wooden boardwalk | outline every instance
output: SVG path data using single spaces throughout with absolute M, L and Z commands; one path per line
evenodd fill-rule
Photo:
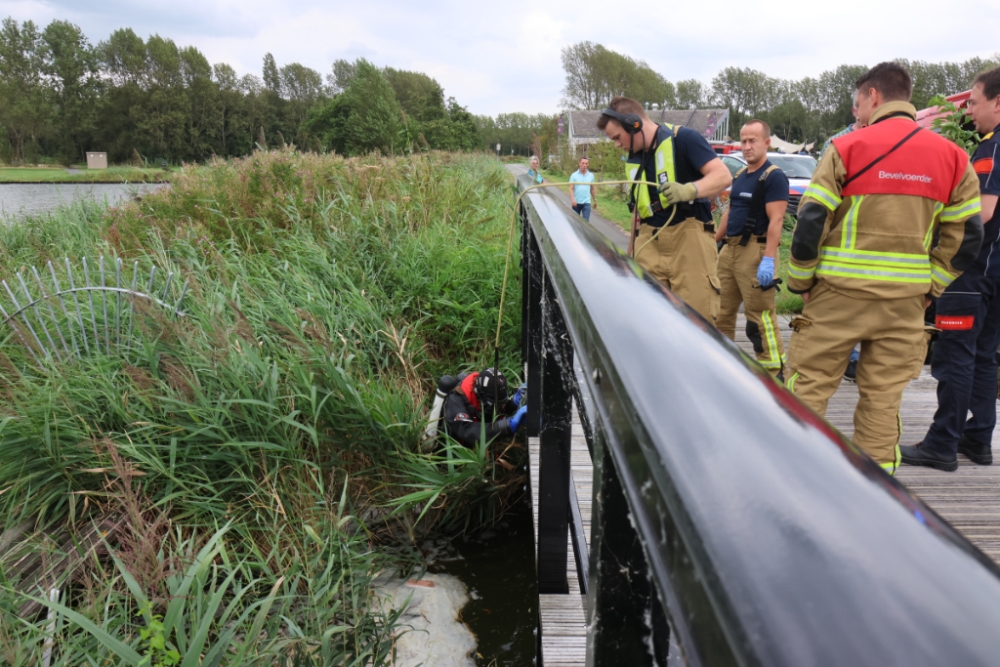
M 958 472 L 948 473 L 924 467 L 902 466 L 896 477 L 995 561 L 1000 562 L 1000 465 L 978 467 L 960 454 Z M 546 667 L 584 666 L 585 662 L 586 640 L 586 600 L 580 593 L 572 548 L 568 542 L 569 595 L 542 595 L 540 601 L 543 660 Z M 936 406 L 935 382 L 926 366 L 920 377 L 912 382 L 904 393 L 901 414 L 903 425 L 902 444 L 911 444 L 921 440 L 931 422 Z M 589 546 L 593 477 L 593 470 L 578 416 L 575 416 L 572 446 L 572 473 Z M 853 412 L 858 399 L 857 386 L 844 381 L 828 406 L 827 420 L 849 437 L 853 434 Z M 531 465 L 530 474 L 533 499 L 538 497 L 538 439 L 530 438 L 529 443 Z M 742 314 L 737 329 L 737 343 L 752 355 L 751 344 L 744 334 Z M 786 318 L 782 318 L 782 331 L 786 344 L 790 333 Z M 993 446 L 1000 452 L 1000 439 L 995 432 Z M 537 517 L 535 523 L 537 546 Z

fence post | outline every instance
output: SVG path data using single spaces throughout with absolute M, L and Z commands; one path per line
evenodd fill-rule
M 571 439 L 572 435 L 572 387 L 576 380 L 573 371 L 573 348 L 557 298 L 549 276 L 542 272 L 542 370 L 538 515 L 538 569 L 540 593 L 557 594 L 568 594 L 567 559 Z
M 590 628 L 587 638 L 587 667 L 608 667 L 618 665 L 629 665 L 633 667 L 652 667 L 654 663 L 650 650 L 651 620 L 654 627 L 664 621 L 661 610 L 652 609 L 653 592 L 648 568 L 640 539 L 632 523 L 627 502 L 610 454 L 603 438 L 597 438 L 595 444 L 595 484 L 591 539 L 590 591 L 588 597 L 588 616 Z M 661 643 L 667 640 L 667 632 L 657 632 L 653 645 L 658 656 L 664 654 Z

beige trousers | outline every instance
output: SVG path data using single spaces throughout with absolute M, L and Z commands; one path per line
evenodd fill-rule
M 729 237 L 718 258 L 717 273 L 721 288 L 721 303 L 719 316 L 716 325 L 719 331 L 735 341 L 737 315 L 741 304 L 745 304 L 744 311 L 747 320 L 746 333 L 753 344 L 757 360 L 773 375 L 777 375 L 785 364 L 784 346 L 778 324 L 775 302 L 776 289 L 760 290 L 757 278 L 757 270 L 765 251 L 766 244 L 756 242 L 756 237 L 752 237 L 746 246 L 739 246 L 739 237 Z
M 716 273 L 716 249 L 713 233 L 705 232 L 704 223 L 692 217 L 675 225 L 665 228 L 651 241 L 658 228 L 645 224 L 641 225 L 634 246 L 637 253 L 635 259 L 641 267 L 652 275 L 711 323 L 715 323 L 719 310 L 719 283 Z
M 820 415 L 825 415 L 829 400 L 840 384 L 853 346 L 861 344 L 857 373 L 859 399 L 854 415 L 854 442 L 886 469 L 895 469 L 901 432 L 899 409 L 903 391 L 911 379 L 919 375 L 926 352 L 926 337 L 924 333 L 924 296 L 895 299 L 859 299 L 836 292 L 820 281 L 813 289 L 801 315 L 792 320 L 793 333 L 789 345 L 787 386 L 805 403 Z

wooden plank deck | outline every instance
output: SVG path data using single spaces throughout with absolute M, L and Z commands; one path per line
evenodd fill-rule
M 896 477 L 994 560 L 1000 563 L 1000 465 L 979 466 L 960 455 L 958 472 L 948 473 L 924 467 L 902 466 Z M 586 600 L 580 593 L 571 543 L 567 543 L 570 593 L 566 595 L 542 595 L 540 602 L 543 660 L 546 667 L 582 667 L 585 663 L 586 641 Z M 904 395 L 901 411 L 903 426 L 902 444 L 911 444 L 920 440 L 931 423 L 936 406 L 935 382 L 926 366 L 919 378 L 911 382 Z M 572 445 L 572 473 L 589 546 L 593 479 L 593 469 L 578 415 L 574 415 L 574 427 Z M 857 387 L 844 381 L 828 406 L 827 420 L 849 437 L 853 434 L 853 412 L 858 399 Z M 530 475 L 533 500 L 538 497 L 538 439 L 530 438 L 529 445 L 531 466 Z M 742 314 L 737 329 L 737 344 L 752 354 L 751 345 L 745 334 Z M 788 318 L 782 317 L 782 331 L 786 344 L 791 333 L 787 325 Z M 994 432 L 994 448 L 1000 447 L 1000 437 Z M 537 546 L 537 518 L 535 529 Z

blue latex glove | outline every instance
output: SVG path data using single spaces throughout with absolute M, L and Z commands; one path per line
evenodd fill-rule
M 526 392 L 527 385 L 524 382 L 517 390 L 514 395 L 512 399 L 513 403 L 517 406 L 520 407 Z
M 774 258 L 765 256 L 762 259 L 758 268 L 757 279 L 761 287 L 768 287 L 774 280 Z
M 520 407 L 514 415 L 510 418 L 509 423 L 512 432 L 516 432 L 527 413 L 528 409 L 526 405 Z

